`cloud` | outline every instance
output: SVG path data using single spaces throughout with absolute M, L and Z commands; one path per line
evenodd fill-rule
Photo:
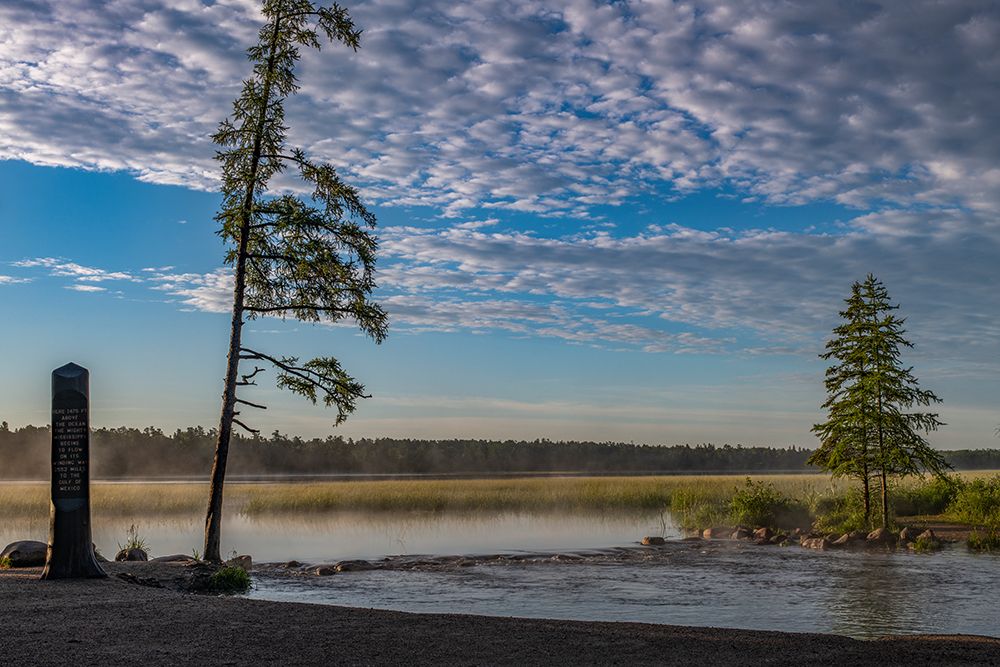
M 106 288 L 95 285 L 79 284 L 69 285 L 63 287 L 66 289 L 81 292 L 86 292 L 90 293 L 97 292 L 105 292 Z
M 19 284 L 31 282 L 31 279 L 0 274 L 0 285 L 4 285 Z
M 378 0 L 351 7 L 365 34 L 360 53 L 335 48 L 305 55 L 301 72 L 302 91 L 287 107 L 292 141 L 331 162 L 384 204 L 429 206 L 450 217 L 476 207 L 586 218 L 600 205 L 615 205 L 652 192 L 663 196 L 723 185 L 759 200 L 786 205 L 826 199 L 857 207 L 952 207 L 995 213 L 1000 203 L 1000 132 L 994 83 L 1000 75 L 994 44 L 1000 39 L 1000 6 L 971 0 L 858 3 L 739 1 L 628 2 L 499 0 Z M 208 137 L 231 103 L 248 68 L 243 55 L 260 21 L 253 3 L 234 0 L 215 2 L 41 0 L 0 4 L 0 78 L 0 156 L 42 164 L 131 171 L 143 180 L 215 188 L 217 171 Z
M 996 257 L 1000 255 L 998 225 L 960 211 L 929 213 L 890 212 L 860 216 L 840 235 L 756 230 L 707 232 L 668 224 L 633 236 L 613 237 L 603 232 L 552 238 L 512 232 L 485 233 L 474 229 L 386 228 L 382 243 L 388 267 L 381 271 L 382 285 L 406 293 L 389 301 L 407 305 L 403 319 L 438 327 L 485 328 L 488 320 L 496 329 L 558 336 L 573 340 L 617 340 L 653 350 L 711 350 L 713 346 L 753 353 L 814 354 L 818 343 L 837 322 L 837 312 L 853 281 L 875 271 L 911 318 L 915 339 L 929 347 L 929 354 L 940 359 L 982 359 L 1000 352 L 1000 333 L 991 314 L 1000 311 L 1000 296 L 995 289 Z M 490 303 L 503 303 L 492 318 L 484 317 L 484 308 Z M 527 323 L 540 320 L 538 312 L 548 313 L 533 330 Z

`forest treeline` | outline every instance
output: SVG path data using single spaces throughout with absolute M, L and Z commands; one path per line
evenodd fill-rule
M 307 440 L 274 432 L 270 438 L 234 437 L 228 470 L 235 475 L 276 474 L 486 474 L 529 472 L 573 472 L 606 473 L 816 471 L 806 462 L 813 450 L 799 447 L 784 448 L 711 444 L 666 446 L 605 442 L 553 441 L 425 440 L 389 438 L 354 439 L 337 436 Z M 91 441 L 92 477 L 101 478 L 136 476 L 209 476 L 216 435 L 215 429 L 192 427 L 169 434 L 152 427 L 141 429 L 123 427 L 94 429 Z M 29 426 L 12 430 L 0 424 L 0 479 L 48 479 L 50 439 L 48 427 Z M 1000 449 L 943 451 L 947 460 L 957 469 L 1000 469 Z

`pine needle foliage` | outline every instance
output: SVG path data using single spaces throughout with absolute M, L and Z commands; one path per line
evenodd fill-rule
M 901 361 L 901 350 L 914 347 L 905 337 L 904 320 L 895 314 L 898 305 L 892 305 L 886 287 L 870 273 L 863 282 L 855 282 L 840 317 L 845 321 L 833 330 L 834 335 L 821 357 L 835 362 L 826 371 L 825 384 L 828 396 L 822 407 L 828 410 L 827 420 L 812 427 L 822 443 L 808 461 L 836 475 L 855 478 L 861 482 L 865 503 L 865 519 L 870 520 L 870 483 L 874 477 L 880 486 L 881 524 L 887 528 L 889 519 L 888 487 L 890 478 L 929 472 L 941 476 L 950 468 L 941 454 L 932 448 L 924 436 L 943 425 L 936 413 L 912 409 L 942 402 L 933 392 L 921 389 L 911 367 L 904 367 Z
M 216 219 L 220 224 L 219 234 L 229 247 L 225 260 L 234 270 L 234 293 L 229 356 L 206 528 L 205 559 L 218 562 L 222 488 L 233 425 L 255 434 L 259 433 L 239 417 L 241 409 L 266 407 L 237 397 L 237 387 L 256 384 L 257 375 L 272 366 L 277 372 L 277 386 L 337 409 L 336 424 L 342 423 L 365 395 L 363 385 L 346 372 L 335 357 L 321 357 L 301 362 L 298 357 L 274 354 L 244 346 L 241 330 L 246 321 L 265 315 L 311 322 L 352 321 L 378 344 L 387 336 L 387 316 L 381 307 L 371 299 L 378 242 L 373 230 L 377 221 L 361 200 L 356 189 L 342 180 L 333 165 L 312 161 L 302 149 L 287 146 L 284 102 L 299 89 L 294 71 L 302 48 L 319 49 L 326 40 L 358 50 L 361 35 L 346 9 L 338 5 L 319 7 L 310 0 L 263 0 L 261 10 L 265 20 L 257 43 L 246 51 L 253 70 L 234 103 L 231 116 L 222 122 L 213 139 L 221 148 L 216 157 L 221 164 L 223 202 Z M 269 190 L 272 178 L 291 170 L 312 193 L 308 199 Z M 239 364 L 253 361 L 254 369 L 244 372 Z

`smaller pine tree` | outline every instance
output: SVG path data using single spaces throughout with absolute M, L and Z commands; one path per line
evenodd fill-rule
M 889 478 L 929 472 L 941 476 L 950 467 L 941 454 L 932 448 L 924 436 L 943 424 L 936 413 L 909 410 L 942 402 L 933 392 L 921 389 L 911 367 L 903 367 L 900 357 L 900 349 L 914 347 L 905 337 L 904 320 L 893 313 L 900 307 L 892 304 L 885 286 L 870 273 L 862 283 L 855 282 L 845 310 L 840 313 L 845 322 L 834 329 L 834 336 L 821 358 L 837 360 L 826 372 L 827 399 L 823 405 L 828 411 L 828 420 L 813 427 L 822 444 L 808 461 L 836 475 L 858 478 L 862 482 L 866 522 L 870 520 L 870 482 L 873 475 L 879 483 L 882 527 L 889 527 Z

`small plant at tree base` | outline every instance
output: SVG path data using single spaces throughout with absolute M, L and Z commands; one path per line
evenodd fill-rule
M 1000 533 L 992 530 L 985 534 L 978 531 L 972 531 L 967 539 L 967 544 L 968 548 L 975 551 L 996 552 L 1000 551 Z
M 226 566 L 221 568 L 210 577 L 208 587 L 211 592 L 231 594 L 236 594 L 245 593 L 250 590 L 252 583 L 250 576 L 246 571 L 241 568 L 233 566 Z
M 132 524 L 127 532 L 127 538 L 124 544 L 118 542 L 119 551 L 130 551 L 134 549 L 138 549 L 148 553 L 149 551 L 148 545 L 145 539 L 138 534 L 138 530 L 136 525 Z
M 4 556 L 6 557 L 0 558 L 0 569 L 10 569 L 12 565 L 11 558 Z
M 192 556 L 194 560 L 199 561 L 201 560 L 200 553 L 197 548 L 193 548 L 195 549 L 192 549 Z

